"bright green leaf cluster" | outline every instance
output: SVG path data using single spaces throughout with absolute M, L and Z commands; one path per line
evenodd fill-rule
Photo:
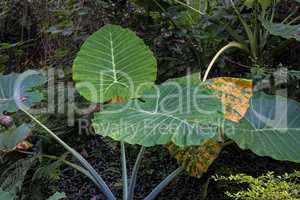
M 235 192 L 227 191 L 226 194 L 230 198 L 238 200 L 238 199 L 253 200 L 251 199 L 260 200 L 295 200 L 299 199 L 300 193 L 300 184 L 296 181 L 298 181 L 300 177 L 300 173 L 296 171 L 296 172 L 279 176 L 275 176 L 273 172 L 269 172 L 265 175 L 255 178 L 251 176 L 243 174 L 234 175 L 227 177 L 219 176 L 215 176 L 214 179 L 216 181 L 226 181 L 227 185 L 229 182 L 239 184 L 245 184 L 245 183 L 249 185 L 249 187 L 239 191 Z

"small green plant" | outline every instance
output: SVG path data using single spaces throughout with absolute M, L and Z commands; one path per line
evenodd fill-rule
M 280 176 L 276 176 L 273 172 L 269 172 L 265 175 L 260 176 L 256 178 L 244 174 L 232 175 L 228 177 L 220 176 L 215 176 L 212 178 L 216 181 L 221 181 L 225 183 L 242 184 L 248 184 L 247 188 L 246 188 L 237 192 L 226 191 L 226 195 L 232 199 L 241 200 L 249 200 L 253 199 L 260 200 L 295 200 L 299 199 L 300 195 L 300 186 L 299 182 L 300 178 L 300 173 L 296 171 L 296 172 L 288 174 L 288 173 Z

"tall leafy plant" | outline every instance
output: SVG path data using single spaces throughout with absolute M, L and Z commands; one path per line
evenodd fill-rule
M 215 115 L 206 116 L 200 120 L 203 126 L 199 128 L 195 126 L 198 118 L 196 105 L 190 109 L 194 113 L 186 116 L 179 112 L 170 114 L 164 112 L 160 106 L 163 102 L 169 111 L 182 103 L 176 97 L 169 98 L 178 92 L 172 88 L 172 82 L 180 84 L 183 87 L 184 93 L 189 94 L 195 86 L 188 87 L 183 80 L 177 80 L 168 82 L 158 87 L 159 95 L 153 87 L 156 76 L 156 62 L 151 52 L 145 47 L 140 39 L 133 35 L 133 33 L 117 26 L 107 25 L 91 36 L 82 47 L 74 63 L 73 72 L 73 78 L 76 82 L 76 87 L 80 93 L 88 99 L 98 103 L 104 103 L 105 101 L 116 102 L 119 104 L 111 104 L 104 110 L 111 114 L 106 115 L 101 113 L 95 115 L 93 122 L 96 132 L 105 136 L 109 136 L 121 142 L 121 152 L 124 199 L 133 198 L 134 187 L 140 162 L 144 151 L 144 147 L 173 142 L 179 145 L 195 145 L 217 135 L 217 126 L 208 131 L 208 129 L 204 124 L 213 124 L 223 118 L 221 102 L 214 98 L 210 90 L 202 88 L 197 92 L 205 94 L 211 98 L 197 100 L 198 105 L 203 105 L 202 109 L 209 108 L 214 108 L 218 110 Z M 126 155 L 124 142 L 142 145 L 128 188 L 128 182 L 125 155 Z M 178 168 L 145 198 L 147 199 L 153 199 L 183 168 Z M 121 126 L 120 121 L 120 117 L 125 120 L 125 132 L 115 132 L 110 129 L 106 129 L 104 125 L 113 126 L 118 130 Z M 149 128 L 142 127 L 144 134 L 141 134 L 139 128 L 130 129 L 141 121 L 149 120 Z M 180 125 L 175 130 L 167 129 L 165 133 L 161 133 L 159 129 L 164 126 L 176 122 Z M 92 87 L 82 87 L 83 83 L 86 86 L 96 84 L 95 91 L 86 92 Z M 191 100 L 185 102 L 181 106 L 185 107 L 191 104 Z M 146 96 L 153 96 L 149 99 L 144 99 L 145 103 L 139 99 Z M 137 104 L 141 106 L 142 110 L 136 109 Z M 100 62 L 88 62 L 92 59 Z M 150 125 L 157 123 L 159 124 L 154 127 Z M 91 99 L 92 94 L 98 96 Z M 190 96 L 184 96 L 187 100 Z M 128 104 L 124 110 L 124 104 Z M 190 118 L 187 122 L 184 119 Z M 196 128 L 190 129 L 193 125 Z M 128 98 L 129 102 L 125 102 Z
M 223 79 L 210 80 L 201 84 L 194 75 L 183 79 L 170 80 L 154 89 L 152 88 L 145 90 L 141 97 L 143 100 L 141 104 L 140 98 L 134 98 L 123 104 L 118 101 L 118 104 L 108 104 L 102 112 L 95 114 L 93 122 L 96 132 L 104 136 L 108 136 L 116 140 L 133 144 L 138 144 L 144 146 L 151 146 L 159 144 L 171 145 L 176 147 L 175 157 L 180 158 L 183 152 L 188 152 L 179 161 L 185 168 L 190 167 L 193 162 L 197 168 L 203 163 L 210 163 L 215 159 L 222 148 L 229 141 L 234 141 L 242 148 L 252 150 L 259 155 L 268 156 L 281 160 L 287 160 L 299 162 L 299 155 L 297 155 L 299 140 L 299 118 L 292 119 L 299 108 L 299 104 L 293 101 L 280 97 L 261 94 L 253 94 L 251 81 L 245 80 L 227 78 Z M 203 115 L 191 106 L 189 113 L 176 112 L 176 108 L 182 103 L 185 109 L 189 103 L 188 98 L 185 94 L 189 94 L 196 86 L 201 93 L 211 97 L 219 93 L 220 99 L 205 101 L 208 99 L 201 99 L 198 103 L 206 108 L 213 107 L 218 111 L 212 115 Z M 289 123 L 285 123 L 282 118 L 271 120 L 272 118 L 276 117 L 274 111 L 278 109 L 277 105 L 283 105 L 286 103 L 285 111 L 288 114 L 283 117 Z M 179 102 L 177 97 L 178 91 L 172 87 L 172 83 L 178 84 L 184 92 L 182 94 L 183 102 Z M 191 146 L 198 146 L 198 155 L 186 150 L 186 148 L 196 149 Z M 149 122 L 150 127 L 139 127 L 140 120 Z M 160 129 L 163 127 L 167 127 L 175 123 L 177 124 L 176 129 Z M 192 154 L 200 161 L 200 164 L 192 160 L 188 160 Z M 204 158 L 199 152 L 211 152 L 210 156 Z M 201 170 L 196 171 L 196 175 L 201 174 L 208 168 L 209 164 Z M 201 125 L 194 129 L 192 127 L 196 122 Z M 274 123 L 267 123 L 263 119 L 268 119 Z M 214 123 L 217 121 L 221 121 L 225 119 L 225 123 Z M 122 127 L 121 121 L 125 122 L 126 128 Z M 106 128 L 109 123 L 113 128 Z M 286 141 L 283 144 L 278 142 L 282 140 Z M 169 146 L 171 153 L 175 151 Z M 293 147 L 286 146 L 289 142 Z M 203 125 L 210 125 L 209 129 Z M 206 81 L 207 75 L 202 80 Z M 102 73 L 100 68 L 98 75 Z M 256 116 L 264 116 L 262 119 Z M 155 92 L 158 88 L 159 93 Z M 261 109 L 262 106 L 267 109 Z M 255 140 L 251 137 L 257 137 Z M 225 92 L 226 98 L 223 97 Z
M 172 79 L 158 86 L 153 84 L 156 77 L 156 61 L 148 47 L 132 31 L 113 25 L 106 25 L 87 39 L 74 62 L 73 75 L 77 90 L 88 100 L 98 103 L 105 103 L 104 111 L 96 113 L 92 121 L 97 134 L 120 141 L 123 185 L 123 199 L 133 199 L 136 180 L 138 176 L 138 170 L 146 147 L 157 145 L 166 145 L 181 166 L 160 183 L 145 199 L 155 199 L 165 186 L 185 169 L 192 175 L 200 177 L 219 154 L 223 147 L 229 143 L 236 142 L 242 149 L 250 149 L 259 155 L 271 157 L 275 159 L 300 162 L 300 136 L 299 103 L 280 97 L 254 93 L 252 87 L 252 82 L 248 80 L 229 78 L 221 78 L 206 80 L 207 76 L 200 81 L 197 74 L 177 79 Z M 87 176 L 98 186 L 108 199 L 115 199 L 115 196 L 101 177 L 83 157 L 59 138 L 25 109 L 20 108 L 50 134 L 83 165 L 75 168 Z M 127 175 L 126 154 L 125 143 L 142 145 L 138 156 L 130 180 Z M 280 108 L 281 114 L 276 113 Z

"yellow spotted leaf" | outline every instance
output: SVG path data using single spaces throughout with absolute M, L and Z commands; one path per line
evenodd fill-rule
M 208 140 L 206 143 L 200 146 L 180 147 L 176 146 L 175 144 L 171 144 L 167 145 L 166 146 L 173 157 L 177 160 L 178 164 L 184 168 L 191 176 L 199 178 L 201 177 L 203 173 L 207 172 L 208 168 L 219 155 L 219 154 L 222 149 L 223 145 L 224 144 L 213 140 Z
M 235 78 L 227 77 L 219 77 L 221 78 L 216 78 L 208 80 L 205 84 L 206 84 L 208 88 L 217 91 L 217 94 L 221 99 L 224 105 L 225 112 L 225 119 L 235 122 L 239 122 L 243 118 L 247 111 L 249 107 L 249 101 L 253 94 L 253 84 L 251 80 Z
M 252 80 L 226 77 L 222 77 L 218 78 L 211 79 L 205 82 L 207 88 L 214 90 L 222 101 L 225 110 L 224 114 L 226 119 L 235 122 L 239 122 L 243 118 L 247 111 L 249 107 L 249 101 L 253 94 L 252 87 Z M 188 173 L 192 176 L 197 177 L 201 177 L 203 173 L 207 172 L 209 167 L 218 156 L 224 144 L 212 140 L 210 140 L 203 145 L 199 146 L 179 147 L 173 144 L 166 145 L 169 151 L 170 151 L 171 155 L 175 157 L 179 164 L 180 165 L 185 168 Z

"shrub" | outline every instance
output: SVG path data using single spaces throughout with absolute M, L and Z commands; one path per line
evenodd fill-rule
M 252 199 L 259 200 L 296 200 L 300 198 L 300 172 L 296 171 L 290 174 L 286 173 L 280 176 L 275 175 L 274 172 L 268 172 L 267 174 L 260 176 L 256 178 L 248 175 L 242 174 L 232 175 L 228 177 L 220 176 L 213 176 L 214 180 L 219 181 L 226 181 L 233 182 L 239 184 L 244 184 L 249 185 L 245 188 L 237 192 L 225 191 L 227 196 L 233 199 L 240 200 L 240 199 L 245 200 L 254 200 Z

